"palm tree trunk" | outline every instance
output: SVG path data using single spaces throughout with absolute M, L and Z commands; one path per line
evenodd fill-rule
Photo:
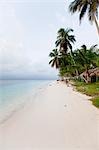
M 86 65 L 86 78 L 87 82 L 85 83 L 89 83 L 90 81 L 90 77 L 88 67 Z
M 76 66 L 75 59 L 74 61 L 72 49 L 71 51 L 71 56 L 75 67 Z M 77 68 L 75 68 L 76 75 L 77 79 L 79 75 Z
M 99 36 L 99 27 L 96 17 L 94 15 L 94 19 L 95 23 L 98 33 Z

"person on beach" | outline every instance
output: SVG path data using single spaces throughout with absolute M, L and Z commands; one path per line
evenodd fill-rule
M 69 83 L 67 79 L 66 80 L 66 84 L 69 88 Z

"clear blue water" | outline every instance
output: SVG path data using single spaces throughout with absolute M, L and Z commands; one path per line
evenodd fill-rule
M 45 80 L 0 80 L 0 110 L 1 110 L 0 112 L 3 111 L 3 115 L 5 110 L 7 114 L 7 116 L 9 112 L 7 112 L 7 108 L 11 105 L 12 106 L 16 105 L 17 102 L 17 104 L 21 103 L 21 99 L 23 103 L 24 99 L 23 97 L 25 97 L 31 93 L 32 93 L 32 95 L 36 93 L 38 89 L 47 85 L 53 81 Z M 25 100 L 26 102 L 26 99 Z M 27 100 L 28 102 L 28 99 Z M 14 107 L 13 108 L 14 110 Z

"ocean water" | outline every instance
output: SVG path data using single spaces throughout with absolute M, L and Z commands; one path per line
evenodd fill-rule
M 45 86 L 52 82 L 50 79 L 50 81 L 48 80 L 0 80 L 0 122 L 4 122 L 13 112 L 17 111 L 18 108 L 22 106 L 25 102 L 28 102 L 29 98 L 28 100 L 29 95 L 33 94 L 32 95 L 32 96 L 36 94 L 36 93 L 40 91 L 39 90 L 40 88 Z

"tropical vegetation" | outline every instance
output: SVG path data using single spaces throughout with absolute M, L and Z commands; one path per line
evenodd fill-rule
M 84 72 L 86 72 L 89 77 L 89 69 L 99 68 L 99 50 L 97 46 L 98 45 L 92 45 L 92 46 L 88 48 L 86 45 L 82 45 L 81 47 L 74 50 L 73 47 L 74 43 L 75 45 L 76 40 L 75 36 L 72 34 L 70 33 L 73 33 L 73 29 L 68 29 L 60 28 L 57 33 L 57 37 L 55 43 L 55 49 L 54 49 L 50 52 L 49 56 L 51 59 L 49 63 L 52 66 L 50 67 L 54 67 L 59 70 L 59 75 L 63 81 L 65 79 L 68 77 L 72 79 L 74 79 L 73 82 L 77 89 L 79 91 L 91 96 L 95 96 L 94 97 L 92 100 L 93 104 L 97 107 L 99 107 L 99 82 L 93 84 L 86 82 L 87 81 L 89 80 L 85 79 L 87 80 L 82 80 L 81 76 L 80 75 Z M 80 82 L 83 81 L 85 81 L 85 82 Z
M 57 33 L 57 37 L 55 43 L 55 49 L 50 52 L 49 56 L 51 59 L 49 63 L 53 67 L 54 67 L 59 70 L 59 76 L 63 79 L 68 77 L 73 79 L 76 81 L 74 82 L 73 82 L 77 89 L 79 91 L 91 96 L 95 96 L 92 99 L 92 103 L 97 107 L 99 107 L 99 81 L 99 77 L 98 75 L 98 80 L 97 79 L 94 81 L 98 81 L 98 82 L 94 83 L 89 83 L 89 77 L 91 77 L 89 70 L 98 70 L 98 74 L 99 74 L 99 50 L 96 44 L 91 46 L 92 47 L 87 47 L 87 45 L 83 44 L 78 48 L 74 50 L 73 47 L 76 41 L 75 35 L 73 33 L 74 30 L 70 28 L 65 28 L 67 29 L 61 28 L 60 28 Z M 99 0 L 74 0 L 70 3 L 69 7 L 69 11 L 72 13 L 78 12 L 79 14 L 79 16 L 80 24 L 86 13 L 88 15 L 88 19 L 92 24 L 93 22 L 95 23 L 99 36 L 99 31 L 98 18 L 98 14 Z M 86 73 L 85 77 L 83 78 L 81 78 L 82 73 Z
M 94 68 L 99 67 L 99 51 L 97 47 L 97 45 L 92 45 L 89 49 L 86 45 L 82 45 L 80 48 L 73 50 L 73 45 L 76 41 L 75 37 L 71 32 L 73 33 L 73 29 L 66 29 L 62 28 L 58 30 L 57 35 L 57 41 L 56 39 L 55 44 L 56 48 L 48 55 L 52 58 L 51 59 L 49 63 L 53 67 L 54 67 L 59 70 L 59 75 L 62 77 L 68 77 L 66 76 L 73 77 L 79 77 L 80 74 L 85 71 L 88 72 L 88 70 Z
M 61 54 L 67 54 L 69 50 L 70 51 L 72 52 L 72 44 L 74 44 L 76 42 L 75 37 L 75 36 L 70 33 L 73 32 L 73 29 L 67 28 L 68 29 L 61 28 L 60 30 L 59 28 L 57 35 L 57 39 L 55 43 L 57 48 L 58 46 L 59 48 L 59 50 Z
M 59 53 L 57 49 L 53 49 L 51 53 L 48 55 L 52 58 L 49 63 L 50 65 L 51 63 L 51 67 L 54 67 L 54 65 L 56 69 L 60 67 L 60 57 Z

